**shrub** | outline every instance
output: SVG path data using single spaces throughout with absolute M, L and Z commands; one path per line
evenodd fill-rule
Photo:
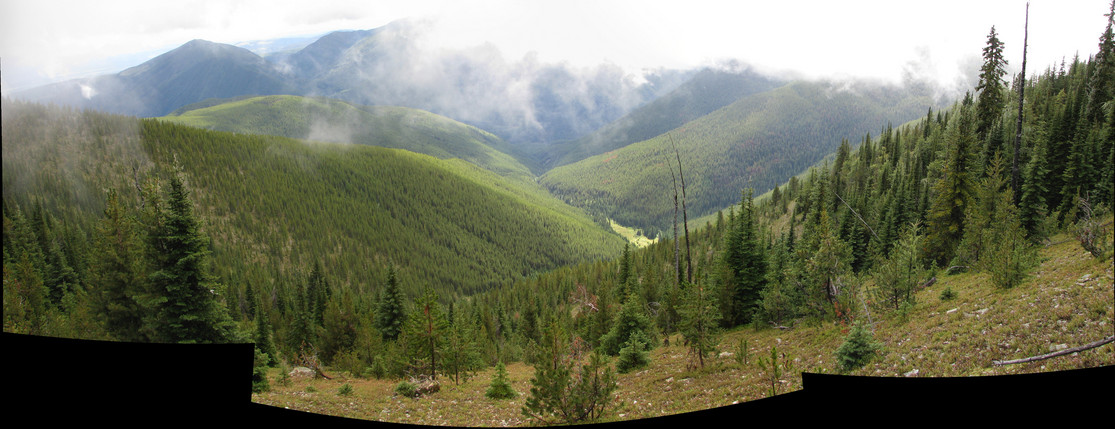
M 750 352 L 747 339 L 743 338 L 739 339 L 734 357 L 738 365 L 742 366 L 748 363 L 750 356 Z
M 353 394 L 353 390 L 352 386 L 348 383 L 344 383 L 338 390 L 338 395 L 343 396 L 350 396 Z
M 400 396 L 413 398 L 417 396 L 417 388 L 414 384 L 404 380 L 398 383 L 395 389 L 395 394 Z
M 874 341 L 872 334 L 857 323 L 853 328 L 844 342 L 835 353 L 840 370 L 847 372 L 861 367 L 875 357 L 880 348 Z
M 939 297 L 940 301 L 948 301 L 954 299 L 957 295 L 950 287 L 946 287 L 941 293 Z
M 646 367 L 650 364 L 650 360 L 649 355 L 645 348 L 644 342 L 646 338 L 641 331 L 636 331 L 625 345 L 620 351 L 618 360 L 616 363 L 616 370 L 620 373 L 625 373 Z
M 499 362 L 496 367 L 496 375 L 491 382 L 486 392 L 485 396 L 492 399 L 511 399 L 517 397 L 518 393 L 514 391 L 508 379 L 505 365 L 501 362 Z

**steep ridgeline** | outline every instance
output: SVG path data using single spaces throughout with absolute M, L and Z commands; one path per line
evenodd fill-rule
M 930 97 L 913 95 L 899 89 L 862 84 L 796 82 L 772 90 L 747 96 L 727 106 L 659 136 L 549 171 L 540 179 L 552 192 L 574 205 L 584 207 L 594 214 L 610 217 L 622 224 L 643 229 L 653 236 L 656 231 L 668 231 L 673 220 L 673 185 L 670 169 L 676 170 L 675 141 L 685 173 L 688 214 L 690 219 L 717 211 L 739 201 L 741 188 L 754 187 L 759 194 L 797 174 L 837 148 L 844 137 L 868 133 L 887 121 L 904 122 L 924 113 L 932 104 Z
M 660 135 L 734 102 L 747 95 L 763 92 L 781 86 L 783 82 L 759 74 L 749 69 L 737 70 L 721 70 L 706 68 L 694 74 L 692 78 L 671 92 L 633 111 L 587 136 L 571 141 L 554 143 L 547 151 L 552 158 L 544 162 L 550 168 L 571 163 Z
M 402 107 L 382 106 L 361 106 L 330 99 L 281 95 L 232 100 L 222 103 L 212 100 L 183 108 L 161 119 L 198 127 L 247 134 L 264 134 L 316 141 L 362 144 L 401 149 L 433 156 L 440 159 L 459 158 L 506 177 L 533 184 L 533 177 L 528 169 L 509 155 L 500 151 L 509 151 L 507 143 L 490 133 L 429 112 Z
M 200 40 L 194 40 L 175 49 L 120 73 L 57 83 L 14 94 L 19 98 L 44 103 L 50 103 L 143 117 L 164 115 L 184 105 L 211 98 L 220 98 L 251 94 L 292 94 L 298 92 L 297 86 L 266 60 L 243 48 Z
M 388 264 L 396 264 L 403 289 L 410 294 L 429 286 L 446 298 L 479 291 L 532 273 L 588 259 L 612 257 L 621 251 L 623 239 L 599 227 L 580 210 L 461 160 L 443 160 L 402 150 L 362 145 L 307 142 L 280 137 L 210 131 L 152 119 L 140 120 L 87 111 L 81 112 L 4 101 L 4 210 L 40 204 L 66 224 L 89 225 L 102 217 L 105 189 L 114 189 L 135 205 L 138 186 L 148 178 L 165 177 L 174 162 L 180 165 L 207 234 L 212 238 L 213 266 L 232 296 L 241 296 L 246 283 L 255 285 L 257 293 L 273 293 L 282 285 L 299 285 L 316 261 L 341 285 L 370 293 L 382 283 Z

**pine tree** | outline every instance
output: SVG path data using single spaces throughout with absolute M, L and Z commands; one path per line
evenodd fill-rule
M 257 309 L 256 314 L 256 329 L 253 340 L 256 349 L 268 356 L 266 365 L 270 367 L 275 367 L 279 363 L 277 350 L 272 339 L 272 334 L 270 325 L 267 315 L 261 309 Z
M 931 204 L 927 217 L 926 255 L 940 266 L 951 260 L 964 233 L 964 221 L 972 191 L 970 172 L 972 162 L 970 152 L 973 146 L 975 137 L 970 106 L 970 96 L 959 107 L 956 118 L 948 124 L 946 156 L 941 176 L 933 186 Z
M 466 381 L 470 378 L 473 372 L 481 367 L 483 363 L 477 341 L 477 329 L 474 319 L 458 314 L 450 326 L 446 339 L 442 361 L 445 374 L 453 379 L 456 384 Z
M 683 284 L 682 290 L 683 296 L 681 306 L 679 310 L 679 330 L 685 339 L 691 357 L 689 366 L 698 366 L 703 367 L 707 356 L 713 351 L 718 342 L 718 331 L 717 327 L 720 317 L 714 294 L 708 292 L 704 285 L 695 285 Z M 692 364 L 695 357 L 696 365 Z
M 500 361 L 496 367 L 496 374 L 486 391 L 485 396 L 492 399 L 512 399 L 518 397 L 518 393 L 513 389 L 509 381 L 505 365 Z
M 165 209 L 159 214 L 159 218 L 150 235 L 151 247 L 157 253 L 148 279 L 157 297 L 153 321 L 157 341 L 183 343 L 220 343 L 234 341 L 239 336 L 225 306 L 218 299 L 219 286 L 208 270 L 208 238 L 201 233 L 199 222 L 193 212 L 193 206 L 180 174 L 176 173 L 171 178 Z
M 403 324 L 406 319 L 406 315 L 403 305 L 403 299 L 400 291 L 394 266 L 392 264 L 389 268 L 388 275 L 379 303 L 376 313 L 376 327 L 381 333 L 385 341 L 395 341 L 401 332 Z
M 980 141 L 986 139 L 1002 114 L 1003 107 L 1005 103 L 1004 82 L 1003 77 L 1006 73 L 1005 69 L 1007 62 L 1003 57 L 1003 44 L 998 38 L 994 26 L 992 26 L 983 53 L 983 61 L 976 90 L 978 91 L 976 132 Z M 1001 148 L 991 148 L 989 152 L 993 153 Z
M 899 309 L 902 303 L 913 303 L 915 289 L 924 279 L 925 271 L 920 254 L 922 236 L 919 233 L 919 225 L 915 223 L 910 225 L 904 233 L 901 240 L 894 248 L 885 262 L 878 266 L 874 278 L 876 283 L 878 296 L 885 302 L 893 306 L 895 310 Z
M 647 315 L 645 309 L 645 303 L 637 293 L 631 291 L 627 297 L 609 332 L 601 340 L 601 348 L 604 353 L 613 356 L 618 355 L 621 349 L 632 337 L 640 335 L 644 338 L 644 350 L 652 350 L 657 340 L 654 323 Z
M 598 351 L 594 351 L 586 364 L 581 366 L 577 373 L 573 370 L 578 360 L 568 355 L 570 345 L 559 320 L 553 319 L 544 331 L 543 346 L 543 356 L 532 377 L 530 393 L 521 410 L 524 416 L 535 419 L 545 424 L 563 423 L 567 424 L 598 419 L 612 407 L 614 391 L 617 387 L 616 377 L 612 368 L 606 364 L 604 356 Z
M 414 311 L 410 314 L 404 327 L 404 332 L 400 340 L 405 346 L 409 366 L 414 372 L 427 375 L 430 380 L 436 380 L 444 350 L 446 336 L 449 332 L 449 324 L 441 307 L 437 300 L 437 296 L 432 290 L 428 289 L 414 302 Z
M 143 268 L 144 264 L 139 226 L 127 212 L 114 190 L 109 190 L 103 218 L 98 226 L 94 250 L 91 254 L 90 287 L 95 294 L 95 302 L 105 321 L 107 331 L 114 338 L 121 341 L 138 342 L 147 340 L 142 330 L 147 309 L 140 305 L 141 297 L 145 292 Z

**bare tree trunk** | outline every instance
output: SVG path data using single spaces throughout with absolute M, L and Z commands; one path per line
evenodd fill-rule
M 680 154 L 672 134 L 671 135 L 671 143 L 674 149 L 678 164 L 679 172 L 679 176 L 681 180 L 682 198 L 682 203 L 683 223 L 685 235 L 686 251 L 687 252 L 686 259 L 687 266 L 686 269 L 686 278 L 688 283 L 693 283 L 693 278 L 691 252 L 687 219 L 686 198 L 686 188 L 682 166 L 680 158 Z
M 680 254 L 679 247 L 680 243 L 678 233 L 678 189 L 676 175 L 674 174 L 671 166 L 670 170 L 674 188 L 674 207 L 673 236 L 675 244 L 675 277 L 674 275 L 675 286 L 677 286 L 681 279 L 680 264 Z
M 1014 205 L 1018 205 L 1022 194 L 1021 189 L 1019 160 L 1020 156 L 1020 144 L 1022 133 L 1024 105 L 1024 90 L 1026 82 L 1026 54 L 1028 42 L 1028 14 L 1029 2 L 1027 2 L 1024 35 L 1023 58 L 1019 82 L 1019 89 L 1018 112 L 1016 131 L 1013 147 L 1014 153 L 1012 171 L 1012 180 L 1011 185 L 1013 192 Z

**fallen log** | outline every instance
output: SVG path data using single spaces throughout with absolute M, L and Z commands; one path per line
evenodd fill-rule
M 1021 363 L 1036 361 L 1073 353 L 1101 346 L 1115 341 L 1115 336 L 1110 336 L 1104 339 L 1084 345 L 1047 354 L 1019 359 L 1004 361 L 993 361 L 992 363 L 997 366 L 1007 365 Z

